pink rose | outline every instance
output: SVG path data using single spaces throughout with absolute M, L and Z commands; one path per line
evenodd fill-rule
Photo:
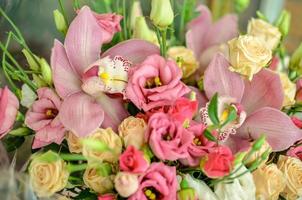
M 98 200 L 116 200 L 116 195 L 114 194 L 103 194 L 105 195 L 98 196 Z
M 182 123 L 180 123 L 172 118 L 169 114 L 161 113 L 155 113 L 150 117 L 148 124 L 148 128 L 146 134 L 146 138 L 153 152 L 159 159 L 164 160 L 169 160 L 173 161 L 182 158 L 186 158 L 188 155 L 188 147 L 193 140 L 193 134 L 184 128 Z
M 61 123 L 58 116 L 61 104 L 61 100 L 55 92 L 49 88 L 41 88 L 37 90 L 38 96 L 38 100 L 34 102 L 32 106 L 26 114 L 25 120 L 25 124 L 30 128 L 36 132 L 35 138 L 32 147 L 33 149 L 42 147 L 47 145 L 53 143 L 61 144 L 64 138 L 65 129 Z
M 127 147 L 127 148 L 119 158 L 119 164 L 121 171 L 124 171 L 134 173 L 142 173 L 147 170 L 147 169 L 149 165 L 147 161 L 144 158 L 143 152 L 140 151 L 135 148 L 135 147 L 131 145 Z
M 126 96 L 140 109 L 146 111 L 159 107 L 173 104 L 175 100 L 189 92 L 190 90 L 185 84 L 180 81 L 182 74 L 181 70 L 174 61 L 170 60 L 166 60 L 162 57 L 158 55 L 153 55 L 148 57 L 140 64 L 130 69 L 128 82 L 126 90 Z
M 178 183 L 176 177 L 176 168 L 167 166 L 162 163 L 152 163 L 148 170 L 141 176 L 140 175 L 139 181 L 140 183 L 137 192 L 130 197 L 129 200 L 143 200 L 154 199 L 169 200 L 173 200 L 177 199 L 176 196 L 177 189 Z M 152 199 L 151 197 L 152 194 Z
M 186 120 L 191 120 L 196 113 L 198 108 L 198 103 L 197 101 L 193 101 L 189 99 L 182 97 L 178 99 L 177 99 L 174 105 L 173 104 L 169 110 L 170 115 L 171 114 L 174 119 L 182 123 Z
M 302 162 L 302 146 L 296 146 L 298 147 L 293 147 L 291 148 L 287 151 L 287 155 L 293 157 L 300 159 Z
M 201 161 L 201 167 L 203 171 L 208 177 L 213 178 L 219 178 L 229 174 L 232 169 L 233 165 L 234 157 L 230 149 L 226 146 L 221 146 L 211 149 L 210 153 L 204 157 Z
M 19 106 L 19 102 L 17 98 L 8 88 L 9 87 L 4 87 L 4 89 L 1 89 L 0 87 L 0 139 L 4 137 L 11 129 L 13 126 L 18 112 Z
M 187 130 L 191 132 L 194 136 L 194 137 L 188 148 L 188 150 L 189 156 L 183 159 L 181 159 L 181 161 L 184 165 L 188 165 L 194 167 L 198 166 L 200 162 L 202 156 L 203 156 L 207 155 L 212 148 L 217 144 L 213 141 L 209 141 L 204 135 L 204 131 L 206 128 L 206 126 L 202 124 L 194 124 L 196 125 L 191 125 Z
M 294 124 L 299 128 L 302 129 L 302 122 L 298 117 L 292 116 L 291 119 Z

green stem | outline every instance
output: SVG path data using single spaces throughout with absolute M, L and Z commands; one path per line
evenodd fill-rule
M 87 163 L 83 164 L 80 164 L 74 165 L 70 163 L 67 165 L 68 172 L 69 171 L 71 173 L 79 171 L 82 171 L 86 169 L 88 165 Z
M 188 3 L 188 0 L 184 0 L 183 5 L 183 7 L 181 15 L 180 24 L 179 34 L 179 38 L 182 42 L 183 38 L 184 28 L 186 16 L 186 11 Z
M 167 52 L 167 29 L 165 29 L 161 31 L 162 33 L 162 41 L 163 51 L 162 54 L 163 52 L 163 57 L 165 57 L 166 59 L 167 54 L 166 56 Z
M 64 7 L 62 3 L 62 0 L 58 0 L 58 1 L 60 8 L 61 11 L 65 21 L 68 27 L 68 25 L 69 25 L 66 13 Z
M 123 14 L 124 17 L 123 20 L 123 27 L 124 39 L 127 40 L 128 38 L 127 23 L 126 8 L 126 0 L 123 0 L 123 7 L 122 5 L 123 11 L 122 10 Z
M 156 34 L 160 47 L 160 54 L 163 55 L 163 51 L 161 50 L 163 50 L 162 45 L 163 47 L 162 42 L 162 40 L 160 32 L 160 31 L 156 26 Z
M 63 160 L 70 161 L 74 161 L 87 160 L 83 155 L 77 154 L 62 154 L 64 153 L 60 154 L 60 156 Z

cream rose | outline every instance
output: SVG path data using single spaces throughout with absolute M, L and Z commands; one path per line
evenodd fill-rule
M 136 118 L 132 116 L 129 117 L 123 120 L 123 122 L 119 125 L 118 130 L 120 137 L 122 137 L 124 142 L 125 147 L 127 147 L 130 145 L 132 145 L 138 149 L 139 149 L 143 146 L 144 142 L 144 137 L 147 126 L 144 120 L 140 118 Z
M 229 50 L 229 60 L 231 64 L 230 70 L 241 74 L 248 77 L 251 80 L 254 74 L 258 73 L 262 68 L 266 66 L 272 57 L 272 52 L 267 46 L 265 42 L 261 39 L 253 36 L 247 35 L 243 35 L 233 39 L 228 42 Z
M 114 187 L 114 182 L 113 184 L 114 176 L 115 175 L 103 176 L 96 168 L 90 167 L 88 167 L 85 171 L 84 175 L 83 176 L 83 180 L 86 186 L 87 186 L 96 192 L 102 194 L 110 192 Z
M 84 142 L 83 147 L 83 154 L 88 160 L 93 161 L 98 161 L 102 162 L 105 161 L 110 163 L 114 163 L 117 162 L 122 151 L 122 143 L 121 138 L 110 128 L 106 128 L 108 129 L 99 129 L 90 136 L 87 137 L 87 139 L 90 139 L 94 141 L 98 141 L 103 143 L 106 144 L 109 149 L 110 150 L 103 151 L 99 151 L 93 148 L 89 145 L 89 143 L 85 144 Z
M 259 200 L 263 200 L 267 199 L 274 200 L 278 200 L 279 196 L 279 195 L 284 189 L 286 185 L 286 181 L 284 176 L 282 172 L 279 170 L 275 164 L 271 164 L 269 165 L 265 165 L 259 168 L 255 171 L 253 173 L 253 177 L 256 188 L 256 199 Z
M 82 153 L 82 144 L 79 137 L 78 137 L 70 131 L 68 131 L 66 135 L 66 138 L 70 152 L 75 153 Z
M 281 82 L 283 89 L 284 95 L 283 106 L 289 106 L 295 104 L 296 86 L 296 84 L 292 83 L 289 79 L 286 73 L 280 72 L 279 73 L 279 77 L 280 75 Z
M 30 181 L 34 190 L 38 197 L 49 197 L 61 190 L 67 185 L 69 174 L 65 163 L 59 156 L 59 155 L 51 151 L 46 152 L 48 153 L 41 154 L 34 157 L 30 164 L 29 169 L 29 173 Z
M 139 186 L 138 175 L 126 172 L 119 172 L 116 176 L 114 182 L 115 188 L 120 195 L 125 198 L 130 196 L 136 192 Z
M 277 165 L 278 167 L 283 173 L 286 180 L 286 186 L 284 190 L 281 194 L 284 197 L 288 200 L 295 200 L 299 197 L 302 196 L 302 163 L 299 159 L 292 157 L 284 156 L 280 155 Z
M 247 34 L 257 37 L 258 37 L 264 40 L 269 48 L 272 50 L 276 48 L 280 42 L 281 34 L 278 28 L 265 21 L 261 19 L 255 19 L 253 18 L 249 21 Z
M 182 70 L 183 74 L 182 78 L 187 78 L 191 75 L 197 70 L 198 66 L 198 62 L 195 57 L 193 51 L 182 46 L 177 46 L 169 48 L 168 52 L 168 57 L 169 57 L 178 63 L 179 63 L 179 66 Z

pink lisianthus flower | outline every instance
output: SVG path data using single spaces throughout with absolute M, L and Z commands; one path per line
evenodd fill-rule
M 144 111 L 148 111 L 155 108 L 167 105 L 171 105 L 180 97 L 181 97 L 190 91 L 190 90 L 185 84 L 180 81 L 182 74 L 181 70 L 174 61 L 170 60 L 166 60 L 162 57 L 158 55 L 153 55 L 148 57 L 141 63 L 136 66 L 129 71 L 129 77 L 128 84 L 126 90 L 126 95 L 139 109 L 143 109 Z
M 98 200 L 116 200 L 116 195 L 114 194 L 103 194 L 105 195 L 98 196 Z
M 292 116 L 291 119 L 294 124 L 299 128 L 302 129 L 302 119 L 301 121 L 298 117 Z
M 124 171 L 132 173 L 142 173 L 147 170 L 147 169 L 149 166 L 149 164 L 144 157 L 143 152 L 142 152 L 138 150 L 133 146 L 128 146 L 127 148 L 119 158 L 119 164 L 121 171 Z
M 146 140 L 149 144 L 153 152 L 159 159 L 164 160 L 168 160 L 173 161 L 179 159 L 188 157 L 188 148 L 192 141 L 194 136 L 191 132 L 184 128 L 182 123 L 180 123 L 172 118 L 169 114 L 161 113 L 155 113 L 150 117 L 148 124 L 148 129 L 145 136 Z
M 300 159 L 302 162 L 302 146 L 298 146 L 296 147 L 292 147 L 287 151 L 287 155 L 293 157 Z
M 232 102 L 238 112 L 246 113 L 245 117 L 241 119 L 237 117 L 238 123 L 233 126 L 233 130 L 235 130 L 230 137 L 226 139 L 225 144 L 232 148 L 233 151 L 239 151 L 241 144 L 248 144 L 246 141 L 258 139 L 262 134 L 266 134 L 266 139 L 274 151 L 284 151 L 297 141 L 302 140 L 302 130 L 295 126 L 290 117 L 281 111 L 284 97 L 281 81 L 278 74 L 268 69 L 263 69 L 253 77 L 251 81 L 245 80 L 238 74 L 228 69 L 230 65 L 226 58 L 222 54 L 218 53 L 214 57 L 205 72 L 204 79 L 204 88 L 207 98 L 210 99 L 217 93 L 222 97 L 228 97 L 234 99 Z
M 208 154 L 201 160 L 201 164 L 200 164 L 203 171 L 208 177 L 213 178 L 220 178 L 230 173 L 233 167 L 234 156 L 233 155 L 231 150 L 226 146 L 217 146 L 219 147 L 212 148 Z
M 25 124 L 30 128 L 36 132 L 36 133 L 32 147 L 33 149 L 42 147 L 47 145 L 53 143 L 61 144 L 64 138 L 65 131 L 66 131 L 59 118 L 58 114 L 62 103 L 58 95 L 54 91 L 49 88 L 41 88 L 37 90 L 38 96 L 38 100 L 34 102 L 30 109 L 27 111 L 25 119 Z
M 187 98 L 183 97 L 177 99 L 173 105 L 169 108 L 168 112 L 172 117 L 174 119 L 182 123 L 186 120 L 192 120 L 192 119 L 197 112 L 198 106 L 198 102 L 195 100 L 191 100 Z
M 19 107 L 19 102 L 17 98 L 7 87 L 2 88 L 4 89 L 0 88 L 0 139 L 2 138 L 10 131 L 13 126 L 17 116 Z
M 152 163 L 148 170 L 142 175 L 140 176 L 139 181 L 140 182 L 139 187 L 136 193 L 131 196 L 130 196 L 129 200 L 149 200 L 148 195 L 153 194 L 151 195 L 156 195 L 154 199 L 169 200 L 173 200 L 177 199 L 176 196 L 178 183 L 176 177 L 176 168 L 167 166 L 162 163 Z
M 212 148 L 216 147 L 216 143 L 212 141 L 210 141 L 204 136 L 204 132 L 206 128 L 206 126 L 202 124 L 194 124 L 196 125 L 191 125 L 187 130 L 192 133 L 194 137 L 192 141 L 188 147 L 188 156 L 185 158 L 180 160 L 182 164 L 187 165 L 194 167 L 198 166 L 200 163 L 201 158 L 210 152 Z
M 122 83 L 115 87 L 116 81 L 115 77 L 121 75 L 123 79 L 118 82 L 124 82 L 128 78 L 125 74 L 123 67 L 126 68 L 130 65 L 125 65 L 118 63 L 118 69 L 113 69 L 117 64 L 115 58 L 123 58 L 134 64 L 140 62 L 150 55 L 159 53 L 159 48 L 152 44 L 142 40 L 130 40 L 120 43 L 101 54 L 101 49 L 107 34 L 104 28 L 100 28 L 99 22 L 89 7 L 85 6 L 79 10 L 77 15 L 70 25 L 65 38 L 64 44 L 55 39 L 51 60 L 53 79 L 56 91 L 63 100 L 59 114 L 60 119 L 63 125 L 79 137 L 84 137 L 92 133 L 100 127 L 106 128 L 110 127 L 115 131 L 124 118 L 128 116 L 127 112 L 120 97 L 113 97 L 108 95 L 108 93 L 122 93 L 125 85 Z M 113 91 L 110 89 L 114 86 Z

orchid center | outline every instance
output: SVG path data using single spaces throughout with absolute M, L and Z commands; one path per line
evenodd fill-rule
M 57 109 L 49 108 L 50 109 L 46 109 L 45 114 L 48 119 L 52 119 L 56 117 L 58 113 L 58 110 Z
M 145 87 L 149 89 L 155 88 L 163 85 L 162 84 L 162 83 L 159 77 L 158 76 L 156 77 L 147 79 Z

